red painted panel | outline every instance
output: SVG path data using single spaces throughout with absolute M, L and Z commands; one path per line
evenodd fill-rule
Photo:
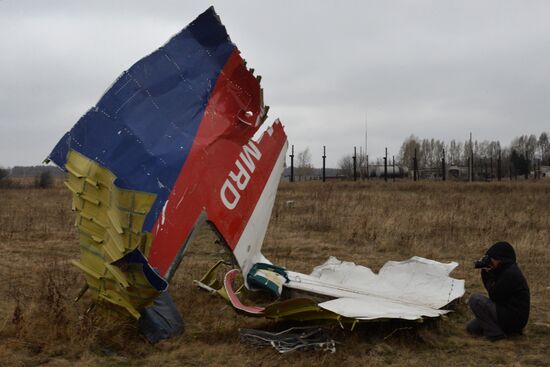
M 206 210 L 209 220 L 214 223 L 231 248 L 234 249 L 263 190 L 286 139 L 282 125 L 278 121 L 260 139 L 258 143 L 248 142 L 256 131 L 263 112 L 259 82 L 246 68 L 237 50 L 235 50 L 222 71 L 212 93 L 192 148 L 187 160 L 180 173 L 168 200 L 153 229 L 154 237 L 149 255 L 149 263 L 164 275 L 188 236 L 201 211 Z M 220 193 L 223 187 L 226 201 L 225 206 Z M 247 155 L 243 152 L 244 144 L 248 144 Z

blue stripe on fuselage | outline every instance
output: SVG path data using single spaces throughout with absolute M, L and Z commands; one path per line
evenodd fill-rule
M 235 48 L 212 6 L 162 47 L 139 61 L 119 77 L 94 108 L 88 111 L 58 143 L 50 155 L 50 159 L 60 167 L 64 167 L 68 150 L 73 149 L 111 170 L 117 177 L 117 186 L 128 189 L 157 193 L 157 198 L 144 223 L 143 230 L 150 231 L 163 207 L 192 146 L 210 96 L 220 72 Z

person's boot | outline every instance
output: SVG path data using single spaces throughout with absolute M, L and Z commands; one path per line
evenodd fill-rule
M 485 336 L 487 340 L 492 341 L 490 342 L 495 342 L 506 338 L 506 335 L 504 334 L 499 334 L 495 335 L 489 335 Z

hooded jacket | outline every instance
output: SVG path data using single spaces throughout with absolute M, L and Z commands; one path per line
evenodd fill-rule
M 485 255 L 502 262 L 496 270 L 484 271 L 481 272 L 483 283 L 488 292 L 490 299 L 496 304 L 497 316 L 499 324 L 505 333 L 520 333 L 527 323 L 529 317 L 530 303 L 530 291 L 526 280 L 516 262 L 516 256 L 513 248 L 508 242 L 498 242 L 489 248 Z

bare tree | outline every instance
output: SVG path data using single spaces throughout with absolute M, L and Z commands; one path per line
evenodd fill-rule
M 353 158 L 351 155 L 347 155 L 343 157 L 338 161 L 338 167 L 341 175 L 345 176 L 346 177 L 352 177 L 353 175 Z
M 7 177 L 9 173 L 8 169 L 3 169 L 5 168 L 0 167 L 0 180 L 1 180 Z
M 402 144 L 398 156 L 398 160 L 402 166 L 412 167 L 412 163 L 416 149 L 419 158 L 421 154 L 421 148 L 419 139 L 415 135 L 410 135 Z
M 447 151 L 447 157 L 449 164 L 454 165 L 459 165 L 464 164 L 464 158 L 463 145 L 461 142 L 457 142 L 453 139 L 448 146 Z
M 538 141 L 535 135 L 531 134 L 532 135 L 522 135 L 514 139 L 511 144 L 511 148 L 515 150 L 520 154 L 524 155 L 528 161 L 533 161 L 538 145 Z
M 544 132 L 542 132 L 539 137 L 538 141 L 538 145 L 540 152 L 542 164 L 550 164 L 550 139 L 548 133 Z
M 311 176 L 313 172 L 312 157 L 308 146 L 303 151 L 299 152 L 296 157 L 296 174 L 300 179 L 304 177 Z

